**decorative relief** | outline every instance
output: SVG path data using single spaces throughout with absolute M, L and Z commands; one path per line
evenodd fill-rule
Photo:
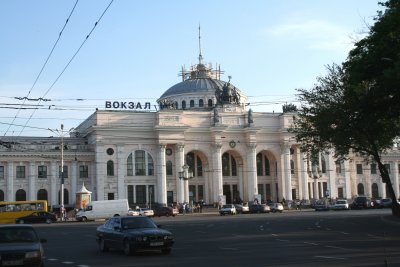
M 239 124 L 237 118 L 223 118 L 223 122 L 221 122 L 225 125 L 237 125 Z

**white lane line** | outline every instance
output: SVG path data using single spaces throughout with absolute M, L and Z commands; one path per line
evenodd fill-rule
M 339 232 L 346 235 L 348 235 L 350 233 L 344 232 Z
M 334 246 L 324 246 L 327 248 L 341 249 L 345 249 L 345 248 Z
M 307 242 L 303 242 L 304 244 L 315 245 L 313 246 L 318 246 L 318 244 L 317 243 Z
M 61 263 L 69 265 L 70 264 L 74 264 L 74 262 L 66 261 L 65 261 Z
M 90 265 L 77 265 L 77 267 L 90 267 Z
M 276 234 L 270 234 L 273 236 L 279 236 Z
M 335 257 L 325 256 L 315 256 L 313 257 L 318 258 L 333 259 L 346 260 L 346 258 Z
M 52 261 L 58 261 L 58 259 L 50 258 L 45 260 Z

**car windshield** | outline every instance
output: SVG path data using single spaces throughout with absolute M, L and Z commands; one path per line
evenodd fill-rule
M 122 227 L 124 230 L 129 229 L 149 228 L 157 228 L 157 227 L 152 220 L 151 220 L 146 217 L 137 217 L 133 218 L 126 218 L 122 219 Z
M 346 201 L 342 200 L 340 202 L 340 200 L 335 203 L 340 204 L 346 204 Z
M 33 229 L 27 228 L 1 228 L 0 231 L 0 243 L 24 242 L 37 242 L 38 238 L 36 234 Z

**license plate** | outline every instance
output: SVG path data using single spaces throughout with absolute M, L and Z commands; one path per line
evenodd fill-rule
M 14 266 L 23 265 L 23 260 L 13 260 L 9 261 L 2 261 L 2 266 Z
M 150 246 L 162 246 L 165 244 L 162 242 L 152 242 L 151 241 Z

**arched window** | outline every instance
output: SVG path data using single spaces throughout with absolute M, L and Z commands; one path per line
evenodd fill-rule
M 322 173 L 326 173 L 326 162 L 324 156 L 321 156 L 321 169 Z
M 171 161 L 167 161 L 166 164 L 166 175 L 173 175 L 173 166 Z
M 184 99 L 182 102 L 182 109 L 186 109 L 186 102 Z
M 0 201 L 4 201 L 4 193 L 1 189 L 0 192 Z
M 364 195 L 364 185 L 361 183 L 360 182 L 357 186 L 357 194 L 360 195 Z
M 16 191 L 16 201 L 26 201 L 26 191 L 22 189 L 20 189 Z
M 379 194 L 378 185 L 375 183 L 374 182 L 371 186 L 372 196 L 374 198 L 379 198 Z
M 63 204 L 66 205 L 69 203 L 69 193 L 67 189 L 65 187 L 64 189 L 64 199 Z M 60 192 L 61 192 L 59 189 L 59 197 L 58 195 L 59 204 L 61 204 L 60 200 L 61 198 Z
M 107 161 L 107 176 L 114 176 L 114 164 L 112 160 L 108 160 L 110 161 Z
M 194 100 L 190 100 L 190 106 L 192 109 L 195 105 L 194 104 Z
M 222 168 L 223 176 L 237 176 L 237 167 L 236 162 L 233 156 L 232 156 L 227 152 L 222 155 Z
M 261 153 L 258 153 L 256 157 L 257 173 L 258 176 L 263 176 L 263 170 L 262 155 Z
M 199 102 L 199 107 L 203 107 L 204 106 L 204 102 L 203 99 L 200 99 Z
M 127 175 L 130 176 L 149 176 L 154 175 L 154 164 L 151 155 L 143 150 L 136 150 L 135 152 L 130 154 L 127 159 Z
M 264 164 L 265 168 L 265 174 L 266 176 L 270 176 L 270 163 L 268 157 L 264 156 L 264 160 L 265 160 Z
M 294 174 L 295 172 L 295 165 L 293 160 L 290 160 L 290 162 L 291 174 Z
M 186 155 L 186 163 L 189 167 L 189 172 L 192 172 L 194 177 L 201 176 L 203 176 L 202 162 L 200 157 L 196 154 L 198 153 L 191 152 Z
M 43 189 L 39 189 L 41 190 L 38 190 L 37 195 L 37 200 L 48 200 L 48 195 L 47 190 Z
M 209 99 L 208 102 L 208 107 L 212 107 L 213 106 L 213 102 L 212 99 Z

